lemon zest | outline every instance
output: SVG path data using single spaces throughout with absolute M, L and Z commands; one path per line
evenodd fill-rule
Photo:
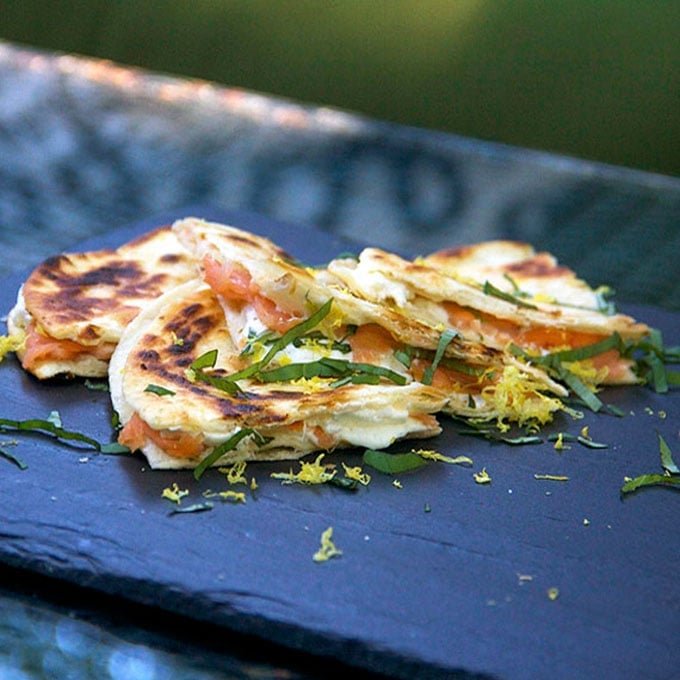
M 347 478 L 356 481 L 365 486 L 369 484 L 371 480 L 370 474 L 363 472 L 360 466 L 350 467 L 343 462 L 342 465 L 344 469 L 345 475 Z
M 314 554 L 312 558 L 314 562 L 324 562 L 334 557 L 342 556 L 342 550 L 338 549 L 332 539 L 333 531 L 333 527 L 329 527 L 322 532 L 320 542 L 321 544 L 319 549 Z
M 569 450 L 571 447 L 564 442 L 564 435 L 561 431 L 558 435 L 554 445 L 554 449 L 559 451 L 564 450 Z
M 417 449 L 413 449 L 411 452 L 425 459 L 448 463 L 451 464 L 473 464 L 473 460 L 466 456 L 449 457 L 433 450 Z
M 296 474 L 290 469 L 288 473 L 271 473 L 270 478 L 279 479 L 285 484 L 291 484 L 295 483 L 306 484 L 322 484 L 327 482 L 334 478 L 336 471 L 321 463 L 325 454 L 321 453 L 314 462 L 310 462 L 300 461 L 300 469 Z
M 216 492 L 209 490 L 203 492 L 203 497 L 208 499 L 215 498 L 236 503 L 239 502 L 246 503 L 246 496 L 244 492 L 238 492 L 231 490 Z
M 555 412 L 561 410 L 568 411 L 567 407 L 557 398 L 548 396 L 539 391 L 545 386 L 537 379 L 513 365 L 506 365 L 496 384 L 487 386 L 482 389 L 482 394 L 493 406 L 497 414 L 497 425 L 500 431 L 505 432 L 509 430 L 508 421 L 516 422 L 521 426 L 531 422 L 535 422 L 542 425 L 551 421 Z
M 480 472 L 476 472 L 472 474 L 476 483 L 481 484 L 491 483 L 492 479 L 484 466 Z
M 601 385 L 608 375 L 609 371 L 608 367 L 604 366 L 599 369 L 595 366 L 591 360 L 586 359 L 572 362 L 564 362 L 563 366 L 581 380 L 587 388 L 594 392 L 598 391 L 598 386 Z
M 218 471 L 226 475 L 228 483 L 232 485 L 241 483 L 244 484 L 248 484 L 248 481 L 244 474 L 247 465 L 246 461 L 237 461 L 230 468 L 222 467 L 218 468 Z
M 402 483 L 397 479 L 394 479 L 392 483 L 393 486 L 398 489 L 402 489 L 403 487 Z
M 5 336 L 5 335 L 0 336 L 0 362 L 4 359 L 7 354 L 19 351 L 24 349 L 27 336 L 25 332 L 21 331 L 16 333 Z
M 561 481 L 569 481 L 569 477 L 567 476 L 548 474 L 534 474 L 534 478 L 537 480 Z
M 171 501 L 178 504 L 181 504 L 181 499 L 189 494 L 189 490 L 181 490 L 176 482 L 174 482 L 171 487 L 167 487 L 163 489 L 162 493 L 162 497 Z

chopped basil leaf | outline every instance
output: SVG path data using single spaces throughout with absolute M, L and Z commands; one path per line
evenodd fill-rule
M 234 382 L 243 379 L 251 377 L 260 372 L 273 358 L 276 354 L 298 338 L 306 334 L 315 328 L 330 312 L 333 301 L 332 297 L 311 316 L 304 321 L 294 326 L 275 341 L 274 341 L 262 360 L 254 363 L 244 369 L 229 376 L 229 379 Z
M 101 444 L 92 438 L 80 433 L 66 430 L 50 420 L 35 419 L 31 419 L 20 421 L 8 419 L 0 418 L 0 429 L 10 429 L 29 432 L 47 433 L 52 435 L 61 440 L 68 441 L 76 441 L 88 445 L 97 450 L 101 450 Z
M 193 475 L 197 481 L 209 467 L 221 458 L 224 454 L 235 449 L 242 440 L 249 436 L 253 436 L 257 444 L 260 446 L 270 441 L 251 428 L 243 428 L 235 433 L 228 439 L 217 447 L 207 456 L 203 459 L 195 469 Z
M 659 444 L 659 448 L 661 459 L 661 465 L 668 473 L 677 475 L 680 474 L 680 470 L 674 460 L 669 446 L 661 434 L 657 433 Z
M 363 463 L 381 472 L 388 474 L 394 474 L 421 468 L 429 463 L 420 456 L 415 453 L 410 452 L 404 453 L 392 453 L 368 449 L 364 452 L 363 459 Z
M 109 392 L 109 385 L 108 381 L 104 380 L 100 381 L 94 381 L 90 379 L 85 379 L 84 384 L 89 390 L 98 391 Z
M 131 450 L 126 446 L 117 443 L 117 442 L 113 442 L 108 444 L 102 444 L 99 450 L 102 453 L 113 455 L 130 454 Z
M 143 392 L 149 392 L 155 394 L 159 396 L 174 396 L 175 392 L 171 390 L 155 384 L 148 384 Z
M 189 367 L 194 370 L 199 371 L 205 368 L 214 368 L 218 355 L 218 349 L 210 350 L 197 358 Z
M 630 493 L 641 487 L 658 485 L 661 486 L 669 486 L 680 485 L 680 477 L 676 476 L 671 476 L 660 474 L 647 474 L 636 477 L 625 482 L 621 489 L 621 493 Z
M 597 442 L 583 436 L 577 436 L 576 441 L 586 447 L 593 449 L 601 449 L 608 448 L 608 444 L 604 443 Z
M 514 304 L 518 306 L 533 309 L 539 309 L 534 305 L 523 300 L 516 294 L 508 293 L 497 288 L 488 281 L 485 281 L 483 288 L 483 292 L 486 294 Z
M 440 337 L 433 362 L 424 372 L 422 379 L 422 383 L 426 385 L 431 385 L 436 370 L 444 355 L 447 348 L 454 338 L 458 335 L 457 331 L 448 328 Z
M 80 442 L 94 448 L 96 451 L 107 454 L 114 454 L 131 453 L 128 448 L 115 443 L 102 444 L 96 440 L 88 436 L 81 433 L 67 430 L 60 426 L 55 425 L 51 420 L 31 419 L 20 421 L 8 419 L 0 418 L 0 430 L 4 429 L 8 429 L 52 435 L 59 440 Z
M 410 368 L 412 361 L 412 355 L 408 351 L 404 350 L 395 350 L 393 354 L 394 358 L 406 368 Z
M 2 457 L 13 463 L 22 470 L 26 470 L 28 467 L 28 465 L 15 455 L 3 449 L 0 449 L 0 457 Z
M 209 511 L 213 509 L 214 505 L 211 501 L 207 501 L 198 503 L 186 506 L 182 506 L 173 509 L 167 514 L 170 515 L 192 513 L 196 513 L 200 512 Z

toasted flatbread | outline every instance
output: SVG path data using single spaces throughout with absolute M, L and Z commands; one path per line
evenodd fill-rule
M 308 269 L 294 262 L 269 241 L 243 232 L 235 228 L 187 218 L 174 224 L 173 228 L 183 245 L 201 261 L 204 278 L 217 294 L 225 311 L 232 341 L 240 351 L 267 334 L 281 335 L 332 298 L 332 312 L 315 329 L 321 336 L 322 347 L 341 340 L 347 347 L 346 361 L 375 366 L 401 374 L 409 381 L 423 382 L 442 391 L 447 399 L 443 411 L 459 416 L 481 418 L 503 418 L 524 422 L 534 415 L 544 420 L 561 405 L 557 399 L 544 397 L 542 391 L 565 397 L 567 392 L 541 369 L 518 359 L 509 353 L 455 333 L 447 334 L 447 326 L 361 296 L 325 269 Z M 290 344 L 277 355 L 277 362 L 314 363 L 320 357 L 310 350 L 311 342 L 304 349 Z M 511 380 L 522 391 L 501 401 L 498 397 Z M 521 388 L 516 376 L 524 377 Z
M 636 342 L 649 333 L 649 328 L 626 315 L 613 313 L 602 306 L 601 296 L 546 253 L 535 254 L 530 246 L 501 240 L 454 251 L 444 251 L 413 262 L 375 248 L 366 248 L 356 260 L 340 259 L 330 263 L 327 268 L 355 294 L 431 324 L 442 324 L 455 329 L 469 340 L 473 339 L 490 348 L 502 351 L 512 344 L 531 354 L 537 355 L 594 345 L 616 333 L 622 340 Z M 613 348 L 588 358 L 592 366 L 594 384 L 623 384 L 637 381 L 631 362 Z
M 8 315 L 8 328 L 11 334 L 25 334 L 27 340 L 17 353 L 25 369 L 43 380 L 58 375 L 100 377 L 107 376 L 108 361 L 124 329 L 146 304 L 170 288 L 197 276 L 196 262 L 179 243 L 171 229 L 163 227 L 144 235 L 114 250 L 64 254 L 46 260 L 33 271 L 19 291 L 16 305 Z
M 382 448 L 403 437 L 430 437 L 441 430 L 433 414 L 442 409 L 445 400 L 439 391 L 416 382 L 398 385 L 383 381 L 377 384 L 338 384 L 332 379 L 265 381 L 252 377 L 238 379 L 238 390 L 230 391 L 218 385 L 243 367 L 243 360 L 233 343 L 223 308 L 212 289 L 200 281 L 191 281 L 177 287 L 147 306 L 126 329 L 111 359 L 109 376 L 112 401 L 124 426 L 118 441 L 144 453 L 153 468 L 195 468 L 210 455 L 210 465 L 220 465 L 231 461 L 293 459 L 314 451 L 325 451 L 351 446 Z M 216 352 L 215 361 L 207 369 L 192 368 L 201 358 Z

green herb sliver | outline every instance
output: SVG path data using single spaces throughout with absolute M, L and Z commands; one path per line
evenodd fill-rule
M 640 488 L 650 486 L 668 486 L 673 487 L 680 486 L 680 470 L 674 460 L 669 446 L 661 434 L 657 433 L 660 453 L 661 465 L 664 470 L 665 474 L 645 474 L 632 478 L 627 479 L 621 488 L 621 494 L 630 493 Z
M 412 452 L 400 453 L 390 453 L 367 448 L 363 455 L 363 463 L 377 470 L 386 474 L 397 474 L 427 466 L 429 462 L 417 454 Z
M 28 469 L 28 465 L 15 455 L 10 452 L 0 448 L 0 457 L 4 458 L 15 465 L 21 470 L 25 470 Z
M 172 390 L 163 387 L 155 384 L 148 384 L 144 390 L 144 392 L 152 393 L 158 396 L 174 396 L 176 393 Z
M 277 353 L 296 340 L 311 331 L 318 326 L 323 319 L 329 314 L 334 300 L 331 298 L 306 320 L 294 326 L 285 333 L 273 343 L 263 358 L 244 369 L 228 376 L 228 379 L 234 382 L 254 376 L 264 369 L 271 361 Z
M 205 471 L 222 457 L 226 453 L 235 449 L 241 441 L 247 437 L 252 436 L 260 447 L 270 440 L 251 428 L 244 428 L 238 431 L 217 447 L 207 456 L 203 459 L 195 469 L 193 475 L 196 480 L 199 480 Z
M 517 295 L 517 293 L 508 293 L 499 289 L 488 281 L 484 282 L 483 289 L 484 294 L 492 296 L 505 301 L 510 302 L 518 306 L 531 309 L 539 309 L 534 305 L 527 302 Z
M 78 432 L 67 430 L 54 422 L 54 418 L 45 420 L 39 419 L 16 420 L 0 418 L 0 430 L 6 429 L 52 435 L 59 440 L 67 442 L 79 442 L 94 448 L 96 451 L 107 454 L 126 454 L 131 452 L 128 448 L 115 442 L 106 444 L 103 444 L 88 436 Z
M 434 359 L 431 365 L 425 369 L 422 379 L 422 383 L 426 385 L 431 385 L 436 370 L 443 357 L 447 347 L 458 334 L 457 331 L 448 328 L 441 336 L 439 340 Z

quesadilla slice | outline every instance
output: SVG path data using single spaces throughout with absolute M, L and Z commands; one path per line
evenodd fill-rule
M 435 324 L 440 323 L 455 329 L 465 338 L 474 339 L 493 349 L 510 351 L 534 364 L 547 363 L 545 355 L 561 359 L 591 387 L 606 384 L 629 384 L 637 381 L 632 362 L 625 353 L 628 344 L 637 342 L 649 333 L 649 328 L 626 315 L 613 313 L 609 306 L 603 306 L 602 291 L 595 291 L 546 253 L 536 254 L 528 245 L 504 241 L 495 241 L 457 250 L 443 251 L 413 262 L 375 248 L 366 248 L 356 260 L 341 259 L 330 263 L 327 269 L 357 295 Z
M 329 362 L 316 366 L 304 375 L 286 375 L 291 363 L 273 360 L 276 350 L 255 364 L 243 359 L 233 343 L 224 310 L 213 290 L 201 281 L 191 281 L 178 286 L 148 305 L 127 327 L 110 361 L 109 379 L 112 401 L 122 424 L 118 442 L 145 454 L 152 468 L 197 468 L 244 460 L 296 459 L 312 452 L 354 446 L 384 448 L 398 439 L 428 437 L 441 432 L 435 415 L 446 401 L 438 390 L 416 382 L 409 382 L 390 372 L 363 372 L 356 367 L 347 380 L 341 352 L 326 346 L 324 353 Z M 331 300 L 288 331 L 289 336 L 301 337 L 315 330 L 331 313 Z
M 224 310 L 232 341 L 244 358 L 255 363 L 294 326 L 329 300 L 333 300 L 332 312 L 316 326 L 313 333 L 279 346 L 272 361 L 290 376 L 316 370 L 326 359 L 325 352 L 343 347 L 345 366 L 369 366 L 401 375 L 405 380 L 437 388 L 445 397 L 444 411 L 463 417 L 509 420 L 523 424 L 533 420 L 546 423 L 555 411 L 564 407 L 560 399 L 568 393 L 542 370 L 500 349 L 490 348 L 477 340 L 465 338 L 438 319 L 434 322 L 396 307 L 376 302 L 359 295 L 328 270 L 304 268 L 269 241 L 234 228 L 190 218 L 174 223 L 173 228 L 179 239 L 201 262 L 204 278 L 217 295 Z
M 16 353 L 25 369 L 42 380 L 59 375 L 93 377 L 107 376 L 108 361 L 124 329 L 146 304 L 169 288 L 197 276 L 197 268 L 191 256 L 179 243 L 171 229 L 163 227 L 144 235 L 114 250 L 66 254 L 47 259 L 32 272 L 19 291 L 16 305 L 8 314 L 8 329 L 13 336 L 24 338 Z

